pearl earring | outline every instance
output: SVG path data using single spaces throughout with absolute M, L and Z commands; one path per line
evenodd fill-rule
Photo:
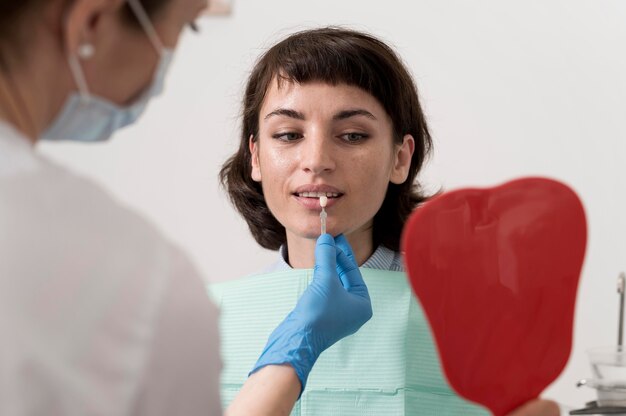
M 79 58 L 85 60 L 89 59 L 94 56 L 95 52 L 95 49 L 93 45 L 89 43 L 82 43 L 78 48 L 77 55 L 78 53 Z

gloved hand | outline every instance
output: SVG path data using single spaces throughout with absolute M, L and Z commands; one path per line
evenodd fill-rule
M 335 239 L 327 233 L 318 238 L 315 253 L 316 262 L 312 281 L 301 297 L 292 311 L 270 336 L 265 348 L 250 374 L 269 364 L 290 364 L 296 371 L 303 391 L 309 374 L 316 360 L 323 351 L 339 340 L 354 333 L 371 318 L 372 312 L 369 294 L 346 238 L 342 234 Z

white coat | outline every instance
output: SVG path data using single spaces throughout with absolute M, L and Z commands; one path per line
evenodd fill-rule
M 189 261 L 152 226 L 136 214 L 120 205 L 94 183 L 76 176 L 39 155 L 24 137 L 5 123 L 0 123 L 0 415 L 151 415 L 220 415 L 219 384 L 220 361 L 216 309 L 209 300 L 202 281 Z

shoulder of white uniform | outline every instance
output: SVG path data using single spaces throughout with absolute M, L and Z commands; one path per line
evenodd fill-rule
M 96 266 L 111 268 L 117 263 L 119 269 L 130 270 L 142 267 L 148 270 L 164 270 L 173 266 L 168 263 L 175 257 L 176 262 L 181 262 L 179 252 L 150 221 L 115 198 L 101 186 L 89 179 L 84 178 L 52 163 L 45 163 L 41 170 L 13 176 L 6 180 L 0 180 L 0 224 L 3 231 L 0 241 L 0 247 L 11 246 L 15 250 L 29 250 L 33 255 L 43 259 L 62 258 L 70 256 L 85 262 L 90 262 Z M 22 247 L 16 246 L 16 236 L 20 236 Z

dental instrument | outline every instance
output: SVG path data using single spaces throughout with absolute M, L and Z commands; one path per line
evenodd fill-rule
M 325 210 L 325 208 L 327 205 L 328 200 L 327 196 L 320 196 L 319 201 L 320 205 L 322 209 L 320 214 L 321 226 L 321 235 L 326 234 L 326 224 L 327 214 Z
M 619 306 L 618 329 L 618 347 L 621 349 L 623 345 L 623 331 L 624 309 L 624 301 L 626 281 L 626 274 L 622 272 L 619 276 L 617 286 L 617 291 L 619 295 Z

